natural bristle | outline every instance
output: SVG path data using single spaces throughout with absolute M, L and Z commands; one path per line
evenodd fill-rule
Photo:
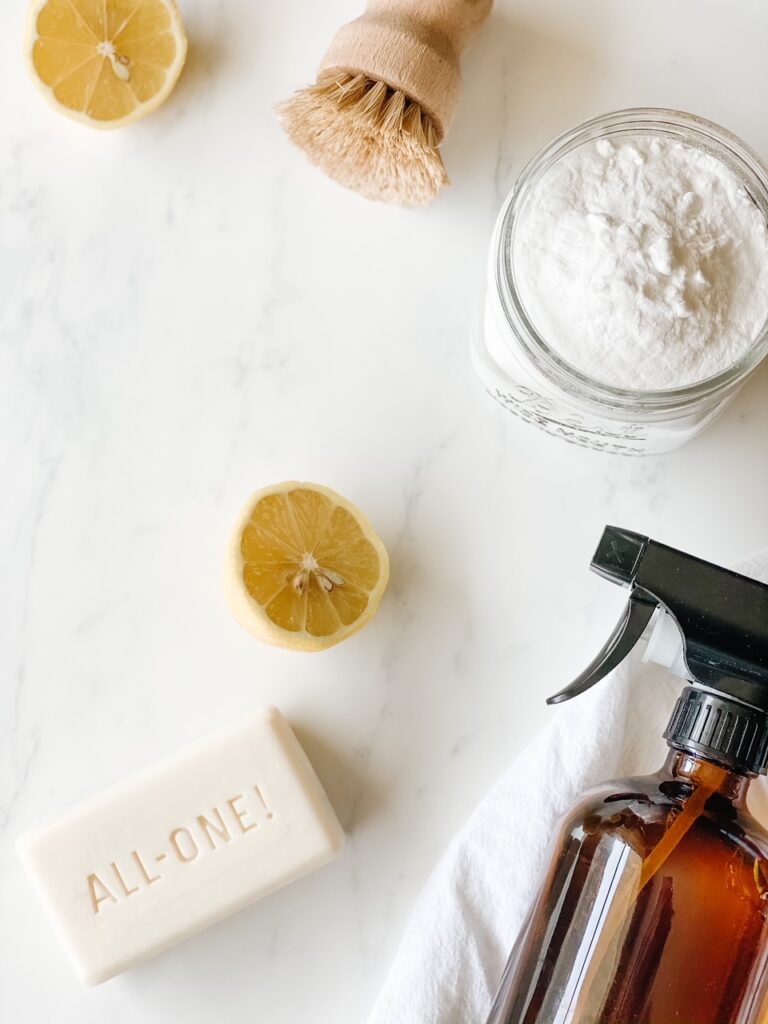
M 361 75 L 344 74 L 299 91 L 278 108 L 287 134 L 324 172 L 341 184 L 369 198 L 407 205 L 423 205 L 431 201 L 449 181 L 438 147 L 436 129 L 431 117 L 403 93 Z

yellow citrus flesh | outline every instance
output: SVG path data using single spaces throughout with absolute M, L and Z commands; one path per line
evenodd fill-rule
M 27 46 L 33 75 L 49 100 L 61 111 L 95 127 L 117 127 L 136 120 L 160 105 L 170 93 L 181 71 L 186 55 L 186 38 L 180 16 L 173 0 L 40 0 L 31 8 Z
M 228 595 L 237 618 L 251 633 L 268 642 L 298 650 L 320 650 L 331 646 L 360 630 L 372 618 L 388 582 L 389 566 L 386 550 L 370 524 L 356 507 L 331 490 L 318 485 L 289 482 L 264 489 L 251 498 L 234 533 L 230 556 Z

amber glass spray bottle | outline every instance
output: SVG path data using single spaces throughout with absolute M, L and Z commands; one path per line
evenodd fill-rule
M 601 653 L 573 684 L 549 700 L 554 703 L 579 695 L 609 673 L 651 626 L 647 656 L 688 679 L 664 735 L 671 749 L 665 765 L 653 776 L 618 780 L 586 793 L 564 820 L 541 888 L 510 956 L 487 1024 L 767 1024 L 768 1012 L 768 835 L 746 809 L 746 793 L 752 779 L 768 770 L 768 586 L 632 533 L 608 527 L 594 557 L 592 568 L 610 580 L 632 588 L 626 613 Z

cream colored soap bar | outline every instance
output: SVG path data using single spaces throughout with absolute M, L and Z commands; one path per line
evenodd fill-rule
M 78 805 L 63 820 L 21 837 L 18 851 L 44 904 L 59 931 L 82 982 L 97 984 L 152 956 L 334 858 L 343 844 L 343 833 L 317 777 L 285 719 L 275 708 L 266 708 L 249 715 Z

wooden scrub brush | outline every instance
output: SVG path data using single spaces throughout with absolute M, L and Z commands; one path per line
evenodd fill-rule
M 319 68 L 316 84 L 298 91 L 278 108 L 288 136 L 331 178 L 369 198 L 410 205 L 428 204 L 449 181 L 439 148 L 450 127 L 458 101 L 461 78 L 459 59 L 474 31 L 488 15 L 493 0 L 370 0 L 364 15 L 339 29 Z

